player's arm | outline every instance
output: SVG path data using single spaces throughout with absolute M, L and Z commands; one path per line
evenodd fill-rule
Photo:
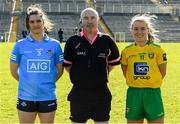
M 162 79 L 165 77 L 166 73 L 167 59 L 167 57 L 165 51 L 161 48 L 160 48 L 158 53 L 157 54 L 157 61 L 159 70 L 162 76 Z
M 14 79 L 15 78 L 18 82 L 19 80 L 18 68 L 20 64 L 21 56 L 19 48 L 19 42 L 15 42 L 17 43 L 15 44 L 10 57 L 10 71 Z
M 64 68 L 62 64 L 57 64 L 56 66 L 57 70 L 57 74 L 56 81 L 59 80 L 59 79 L 62 75 L 64 71 Z
M 17 70 L 18 72 L 18 67 L 19 65 L 15 63 L 10 63 L 10 71 L 12 76 L 18 81 L 19 81 L 19 76 Z
M 63 63 L 64 59 L 63 58 L 63 53 L 60 45 L 59 43 L 56 47 L 55 56 L 55 63 L 57 71 L 56 80 L 56 81 L 59 80 L 59 79 L 62 75 L 64 71 Z
M 69 74 L 70 72 L 71 66 L 67 67 L 65 67 L 65 69 Z
M 108 68 L 109 68 L 109 72 L 111 72 L 113 70 L 114 66 L 109 65 Z
M 121 64 L 121 67 L 124 77 L 126 77 L 127 65 L 125 65 Z
M 121 55 L 121 61 L 120 59 L 121 65 L 121 69 L 125 78 L 126 78 L 126 74 L 128 65 L 128 59 L 127 59 L 125 50 L 126 49 L 122 50 Z
M 167 64 L 165 62 L 164 64 L 158 65 L 158 67 L 162 76 L 162 80 L 165 76 L 166 74 L 166 66 Z

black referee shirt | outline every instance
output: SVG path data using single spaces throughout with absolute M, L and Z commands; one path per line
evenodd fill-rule
M 101 92 L 108 91 L 109 92 L 108 87 L 107 89 L 108 75 L 109 71 L 108 70 L 108 65 L 116 65 L 120 64 L 120 58 L 118 49 L 114 41 L 107 35 L 100 33 L 92 44 L 89 43 L 89 42 L 84 35 L 82 36 L 75 35 L 75 36 L 70 37 L 66 43 L 64 53 L 64 67 L 71 66 L 70 75 L 70 79 L 73 84 L 73 88 L 71 92 L 70 91 L 70 96 L 75 97 L 84 97 L 96 95 L 97 98 L 96 92 Z M 82 90 L 83 94 L 79 93 L 77 95 L 77 92 L 81 92 Z M 77 90 L 76 94 L 74 92 Z M 110 98 L 110 93 L 108 93 Z M 98 97 L 102 96 L 98 93 L 100 96 Z

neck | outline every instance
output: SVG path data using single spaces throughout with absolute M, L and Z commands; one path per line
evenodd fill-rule
M 146 45 L 148 41 L 135 41 L 135 44 L 141 47 L 145 46 Z
M 40 41 L 39 42 L 43 40 L 44 36 L 44 34 L 42 33 L 40 34 L 31 34 L 32 38 L 36 40 L 36 41 Z
M 83 30 L 83 31 L 88 38 L 89 40 L 93 40 L 92 39 L 97 33 L 97 29 L 95 30 Z

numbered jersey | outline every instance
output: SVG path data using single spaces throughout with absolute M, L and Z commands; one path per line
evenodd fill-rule
M 11 63 L 15 63 L 19 65 L 18 74 L 19 72 L 19 90 L 18 97 L 25 100 L 37 101 L 52 100 L 56 99 L 55 90 L 55 84 L 57 72 L 56 67 L 57 64 L 62 64 L 63 60 L 63 56 L 61 48 L 57 40 L 52 39 L 45 35 L 45 37 L 43 41 L 39 42 L 35 41 L 31 36 L 29 36 L 25 39 L 18 41 L 15 45 L 11 55 Z
M 141 47 L 134 44 L 132 44 L 124 49 L 122 52 L 121 60 L 121 64 L 127 66 L 126 77 L 126 82 L 128 86 L 134 87 L 145 88 L 143 87 L 157 88 L 161 86 L 162 82 L 162 76 L 159 70 L 158 65 L 164 64 L 167 62 L 166 55 L 166 54 L 160 46 L 152 42 L 148 42 L 144 47 Z

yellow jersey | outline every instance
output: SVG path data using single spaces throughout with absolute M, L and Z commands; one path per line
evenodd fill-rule
M 160 46 L 151 41 L 149 41 L 144 47 L 140 47 L 140 46 L 134 44 L 134 43 L 128 46 L 122 51 L 121 58 L 121 64 L 127 66 L 126 75 L 126 81 L 127 85 L 131 87 L 144 88 L 158 88 L 161 86 L 162 82 L 162 76 L 159 70 L 158 65 L 164 64 L 167 63 L 166 53 L 164 51 Z

